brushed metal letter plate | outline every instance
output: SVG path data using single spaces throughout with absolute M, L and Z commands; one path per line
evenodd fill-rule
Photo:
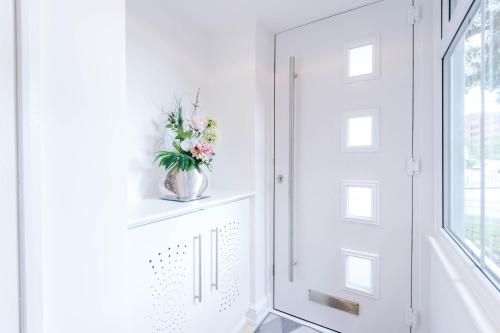
M 356 315 L 359 315 L 359 304 L 345 299 L 335 297 L 313 290 L 309 290 L 309 300 L 324 305 L 343 311 Z

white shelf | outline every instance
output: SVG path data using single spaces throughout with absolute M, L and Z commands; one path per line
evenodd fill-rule
M 208 193 L 209 197 L 204 199 L 188 202 L 179 202 L 164 200 L 158 198 L 146 199 L 130 204 L 128 214 L 128 229 L 131 229 L 150 224 L 180 216 L 188 214 L 212 207 L 252 197 L 255 193 L 248 191 L 231 191 L 212 191 Z

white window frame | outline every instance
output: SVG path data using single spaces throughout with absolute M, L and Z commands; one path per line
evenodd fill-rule
M 453 240 L 469 259 L 492 285 L 500 292 L 500 279 L 492 275 L 485 267 L 484 256 L 477 256 L 476 251 L 465 244 L 461 238 L 457 236 L 450 226 L 452 216 L 449 214 L 450 210 L 448 206 L 451 195 L 447 186 L 451 182 L 444 173 L 447 169 L 447 165 L 449 157 L 446 157 L 448 141 L 449 131 L 449 121 L 450 103 L 448 99 L 451 94 L 449 90 L 450 84 L 447 74 L 449 75 L 446 65 L 446 57 L 449 51 L 453 51 L 455 44 L 456 38 L 461 38 L 463 31 L 467 26 L 467 21 L 472 15 L 476 15 L 480 9 L 482 0 L 478 0 L 472 2 L 470 7 L 463 19 L 461 23 L 457 28 L 453 37 L 449 43 L 447 48 L 441 57 L 442 71 L 442 113 L 443 132 L 442 135 L 443 139 L 442 146 L 442 163 L 443 167 L 442 184 L 442 222 L 441 227 L 448 236 Z M 484 243 L 481 246 L 481 253 L 484 253 Z M 484 223 L 484 213 L 480 223 Z
M 416 99 L 415 106 L 417 122 L 415 148 L 415 153 L 432 161 L 432 169 L 433 175 L 415 177 L 413 181 L 416 185 L 414 205 L 416 205 L 415 216 L 416 225 L 422 225 L 420 234 L 428 232 L 428 236 L 423 238 L 422 243 L 416 243 L 416 250 L 421 251 L 425 248 L 430 248 L 430 255 L 415 253 L 417 260 L 427 260 L 431 256 L 436 258 L 442 266 L 452 289 L 456 294 L 475 325 L 482 328 L 479 332 L 493 332 L 498 329 L 499 320 L 485 309 L 495 309 L 500 308 L 500 296 L 496 289 L 477 268 L 456 243 L 442 227 L 443 210 L 442 183 L 442 172 L 443 168 L 442 159 L 442 105 L 443 101 L 442 90 L 442 59 L 468 10 L 474 0 L 461 0 L 454 12 L 452 20 L 448 21 L 443 19 L 441 14 L 436 15 L 432 18 L 422 16 L 422 22 L 415 25 L 416 51 L 421 53 L 428 49 L 429 34 L 425 25 L 433 24 L 435 28 L 432 34 L 434 49 L 432 58 L 415 57 L 416 74 L 415 78 L 416 94 L 430 97 L 432 91 L 432 102 Z M 418 264 L 413 278 L 418 282 L 414 285 L 424 288 L 427 286 L 428 269 L 422 264 Z M 434 2 L 431 9 L 438 14 L 443 9 L 440 2 Z M 434 138 L 425 144 L 426 131 L 432 131 Z M 435 203 L 433 211 L 427 215 L 424 208 Z M 432 115 L 424 115 L 429 108 L 433 110 Z M 426 306 L 419 301 L 416 308 L 422 308 Z M 425 198 L 429 192 L 433 193 L 432 198 Z M 426 186 L 432 186 L 432 190 L 426 191 Z M 429 82 L 433 82 L 433 87 L 427 87 Z M 427 71 L 428 67 L 433 67 L 433 71 Z

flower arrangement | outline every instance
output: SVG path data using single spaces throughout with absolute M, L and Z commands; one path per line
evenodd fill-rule
M 199 110 L 199 89 L 194 103 L 192 103 L 193 109 L 190 117 L 186 119 L 183 113 L 183 108 L 181 99 L 177 99 L 174 111 L 168 113 L 167 121 L 164 127 L 173 132 L 172 150 L 166 150 L 158 151 L 155 160 L 159 165 L 167 170 L 177 168 L 183 171 L 189 171 L 195 168 L 199 170 L 203 166 L 210 170 L 215 154 L 212 146 L 217 142 L 217 121 L 213 118 L 206 118 L 201 115 Z

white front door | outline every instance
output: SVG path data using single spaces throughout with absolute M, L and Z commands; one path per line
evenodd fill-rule
M 408 21 L 409 1 L 385 0 L 279 34 L 276 43 L 276 123 L 275 258 L 275 309 L 343 333 L 385 332 L 390 333 L 409 332 L 406 315 L 411 296 L 412 182 L 406 164 L 412 153 L 412 27 Z

